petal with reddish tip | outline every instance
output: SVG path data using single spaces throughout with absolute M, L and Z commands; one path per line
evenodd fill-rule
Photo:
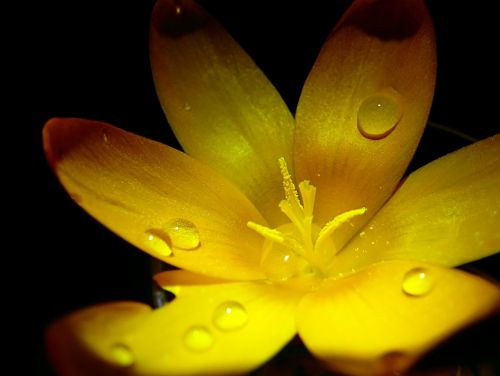
M 245 282 L 241 283 L 207 284 L 184 286 L 178 291 L 178 295 L 172 302 L 141 317 L 139 325 L 123 327 L 121 331 L 107 329 L 101 325 L 107 323 L 108 312 L 112 306 L 94 307 L 56 323 L 52 331 L 55 344 L 66 344 L 59 347 L 59 357 L 81 359 L 85 368 L 90 370 L 94 366 L 110 369 L 121 358 L 123 375 L 207 375 L 242 374 L 258 367 L 273 356 L 296 334 L 295 311 L 300 294 L 267 284 Z M 112 323 L 113 328 L 128 318 L 115 317 Z M 129 350 L 128 359 L 125 354 L 113 352 L 116 347 Z M 179 274 L 170 278 L 174 284 Z M 181 277 L 183 284 L 190 275 Z M 79 357 L 79 353 L 86 353 L 86 358 Z M 125 365 L 124 358 L 130 361 Z
M 194 157 L 208 164 L 237 185 L 251 200 L 266 218 L 275 225 L 283 221 L 284 217 L 277 207 L 282 195 L 281 178 L 277 164 L 278 157 L 283 157 L 290 162 L 294 120 L 278 93 L 256 65 L 222 27 L 199 6 L 190 0 L 179 2 L 172 0 L 159 0 L 155 6 L 152 17 L 150 40 L 150 50 L 152 69 L 158 95 L 169 122 L 184 150 Z
M 367 207 L 367 214 L 352 220 L 353 226 L 344 227 L 345 233 L 336 233 L 337 241 L 341 243 L 348 239 L 361 224 L 366 222 L 390 195 L 402 176 L 415 150 L 426 122 L 434 90 L 436 65 L 433 26 L 423 0 L 358 0 L 353 3 L 326 41 L 304 86 L 297 109 L 294 154 L 295 167 L 298 180 L 308 179 L 317 189 L 315 216 L 318 223 L 324 223 L 338 214 L 360 207 Z
M 353 268 L 357 269 L 382 260 L 399 259 L 422 261 L 445 266 L 456 266 L 500 252 L 500 134 L 460 149 L 434 161 L 412 173 L 402 184 L 394 195 L 365 227 L 336 257 L 331 267 L 334 273 L 349 271 Z
M 167 263 L 203 274 L 238 279 L 261 279 L 259 267 L 262 239 L 254 232 L 246 227 L 247 221 L 264 221 L 250 201 L 234 186 L 214 171 L 183 153 L 166 146 L 103 123 L 77 119 L 53 119 L 44 127 L 44 145 L 47 157 L 57 175 L 68 192 L 77 199 L 77 203 L 103 224 L 132 244 Z M 189 223 L 193 225 L 191 237 L 195 237 L 186 250 L 185 241 L 178 248 L 175 238 L 176 233 L 169 232 L 169 223 Z
M 500 287 L 481 278 L 464 272 L 411 261 L 390 261 L 373 265 L 341 279 L 328 282 L 319 290 L 306 296 L 300 303 L 297 315 L 298 332 L 308 349 L 332 368 L 349 374 L 364 375 L 385 375 L 403 372 L 431 348 L 458 330 L 500 309 Z

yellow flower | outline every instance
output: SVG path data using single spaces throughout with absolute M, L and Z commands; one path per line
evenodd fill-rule
M 221 26 L 192 1 L 159 0 L 153 12 L 151 32 L 151 60 L 159 97 L 171 126 L 187 154 L 103 123 L 78 119 L 53 119 L 44 127 L 44 145 L 48 159 L 66 189 L 84 209 L 120 236 L 151 255 L 180 269 L 155 275 L 156 282 L 177 296 L 172 302 L 156 310 L 137 302 L 108 303 L 79 311 L 51 325 L 46 341 L 55 367 L 63 375 L 108 375 L 231 374 L 247 372 L 265 363 L 298 333 L 308 349 L 331 368 L 352 374 L 383 374 L 407 369 L 429 349 L 460 328 L 499 309 L 500 289 L 496 284 L 452 267 L 496 253 L 500 247 L 498 221 L 500 209 L 500 136 L 491 137 L 435 161 L 401 180 L 426 123 L 434 89 L 435 57 L 433 26 L 422 0 L 356 0 L 347 11 L 326 42 L 304 86 L 294 120 L 272 85 Z

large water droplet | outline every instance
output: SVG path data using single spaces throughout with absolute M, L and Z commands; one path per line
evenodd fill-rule
M 362 135 L 371 139 L 380 139 L 385 137 L 391 133 L 401 119 L 403 112 L 400 96 L 395 90 L 391 89 L 374 94 L 364 99 L 359 108 L 357 116 L 358 128 Z
M 159 230 L 151 229 L 146 231 L 145 236 L 145 244 L 147 248 L 152 250 L 152 251 L 160 256 L 167 257 L 172 255 L 172 250 L 166 240 L 161 234 Z
M 309 263 L 290 248 L 266 239 L 263 246 L 261 262 L 260 264 L 262 269 L 270 280 L 277 281 L 284 281 L 288 279 L 304 273 L 309 266 Z M 292 234 L 296 230 L 294 225 L 290 223 L 278 227 L 277 229 L 281 232 L 288 235 Z
M 268 250 L 261 261 L 261 267 L 269 279 L 277 281 L 284 281 L 294 276 L 298 275 L 303 268 L 305 261 L 290 250 L 280 246 L 272 244 L 272 249 Z
M 209 349 L 213 344 L 214 340 L 213 336 L 207 328 L 203 326 L 193 326 L 185 333 L 184 340 L 186 347 L 192 351 L 199 352 L 205 351 Z
M 411 296 L 422 296 L 428 293 L 432 289 L 433 285 L 433 279 L 431 273 L 427 269 L 418 267 L 410 270 L 404 275 L 402 283 L 402 288 L 403 292 Z
M 135 360 L 134 356 L 130 348 L 124 344 L 118 343 L 111 346 L 111 356 L 116 364 L 123 367 L 127 367 L 133 364 Z
M 220 304 L 214 312 L 213 318 L 213 322 L 215 326 L 219 329 L 223 331 L 231 331 L 239 329 L 245 326 L 248 321 L 248 314 L 246 310 L 240 303 L 231 301 Z
M 194 249 L 198 247 L 200 243 L 200 237 L 199 232 L 195 225 L 190 221 L 181 218 L 177 218 L 170 221 L 166 224 L 165 229 L 170 239 L 172 246 L 178 248 L 186 250 L 190 250 Z

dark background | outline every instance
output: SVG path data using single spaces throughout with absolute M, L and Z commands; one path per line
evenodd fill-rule
M 154 1 L 47 1 L 23 2 L 21 8 L 4 13 L 14 24 L 4 35 L 13 48 L 3 59 L 13 63 L 13 67 L 4 72 L 4 78 L 15 85 L 6 93 L 15 102 L 4 110 L 14 110 L 15 115 L 4 124 L 4 166 L 9 179 L 3 184 L 14 191 L 5 198 L 9 223 L 6 229 L 6 239 L 15 239 L 14 244 L 4 244 L 4 287 L 7 313 L 13 316 L 7 326 L 15 332 L 9 346 L 15 355 L 21 355 L 24 361 L 14 363 L 15 368 L 29 366 L 27 371 L 12 374 L 53 375 L 47 363 L 43 349 L 43 329 L 53 320 L 75 309 L 99 302 L 113 300 L 139 300 L 148 302 L 150 298 L 149 257 L 115 236 L 83 212 L 66 194 L 45 161 L 41 144 L 41 130 L 45 121 L 54 116 L 70 116 L 101 120 L 177 147 L 156 98 L 148 62 L 148 31 L 149 17 Z M 480 139 L 498 132 L 498 93 L 490 90 L 496 87 L 498 63 L 495 53 L 498 34 L 494 18 L 493 2 L 476 2 L 428 1 L 436 27 L 439 63 L 437 88 L 431 119 Z M 202 1 L 203 5 L 224 24 L 273 82 L 293 112 L 304 80 L 324 39 L 349 3 L 345 1 L 303 1 L 293 5 L 286 1 L 243 1 Z M 453 340 L 423 364 L 454 364 L 464 361 L 462 357 L 473 354 L 466 362 L 476 364 L 493 359 L 500 351 L 481 336 L 486 333 L 491 338 L 498 333 L 498 320 L 490 320 L 484 325 Z M 461 146 L 464 141 L 431 129 L 425 136 L 412 169 Z M 499 279 L 498 256 L 470 267 Z

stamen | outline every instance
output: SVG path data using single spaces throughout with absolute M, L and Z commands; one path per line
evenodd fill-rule
M 324 226 L 320 231 L 314 247 L 314 250 L 317 252 L 321 249 L 322 245 L 327 238 L 338 228 L 343 224 L 352 218 L 358 216 L 363 215 L 367 211 L 366 207 L 356 209 L 347 211 L 340 214 L 335 217 L 330 221 L 324 225 Z
M 304 210 L 303 211 L 305 217 L 312 217 L 313 215 L 314 206 L 316 191 L 316 187 L 312 186 L 309 181 L 305 180 L 299 183 L 299 188 L 302 199 L 303 205 Z
M 297 210 L 295 206 L 291 204 L 288 200 L 283 200 L 279 203 L 279 207 L 281 210 L 298 229 L 301 229 L 303 226 L 303 220 L 304 216 L 302 210 L 303 209 Z
M 283 179 L 283 186 L 285 194 L 286 199 L 290 204 L 292 206 L 293 210 L 299 213 L 302 212 L 302 206 L 299 200 L 299 197 L 294 184 L 291 176 L 289 173 L 285 159 L 282 156 L 279 160 L 280 169 Z
M 298 241 L 276 229 L 272 229 L 266 226 L 260 225 L 252 221 L 248 221 L 246 226 L 255 231 L 265 238 L 279 244 L 281 244 L 293 250 L 299 254 L 303 254 L 303 247 Z
M 316 192 L 316 188 L 306 180 L 299 183 L 298 187 L 300 192 L 300 197 L 289 172 L 284 158 L 279 158 L 280 171 L 283 178 L 283 187 L 286 198 L 279 203 L 280 208 L 292 223 L 284 224 L 274 229 L 249 221 L 246 225 L 269 241 L 264 243 L 261 264 L 272 263 L 278 263 L 274 265 L 266 265 L 265 269 L 274 276 L 278 275 L 283 278 L 287 278 L 305 270 L 313 270 L 318 275 L 322 275 L 328 267 L 336 253 L 335 245 L 330 237 L 335 230 L 354 217 L 362 215 L 367 211 L 366 207 L 351 210 L 340 214 L 330 221 L 318 232 L 319 226 L 313 223 L 313 217 Z M 310 269 L 304 269 L 303 263 L 309 263 Z
M 257 224 L 257 223 L 250 221 L 247 222 L 247 227 L 248 227 L 264 237 L 265 238 L 277 243 L 281 244 L 284 242 L 285 238 L 283 234 L 278 230 L 269 228 L 269 227 Z

